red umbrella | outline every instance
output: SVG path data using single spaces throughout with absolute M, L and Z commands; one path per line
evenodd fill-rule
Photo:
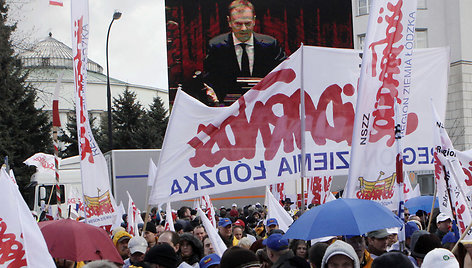
M 122 264 L 123 261 L 109 236 L 103 229 L 84 223 L 69 219 L 64 219 L 52 221 L 40 222 L 39 225 L 48 247 L 48 249 L 52 257 L 57 258 L 76 261 L 100 260 L 103 259 Z

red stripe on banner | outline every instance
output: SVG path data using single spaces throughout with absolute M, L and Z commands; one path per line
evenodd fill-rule
M 58 100 L 53 100 L 53 105 L 52 109 L 53 115 L 53 121 L 52 119 L 53 126 L 55 126 L 60 127 L 61 125 L 60 119 L 59 115 Z
M 63 6 L 63 2 L 57 1 L 49 1 L 50 6 L 51 5 L 60 6 L 62 7 Z

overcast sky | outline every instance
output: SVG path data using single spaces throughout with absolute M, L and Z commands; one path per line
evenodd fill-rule
M 109 54 L 110 76 L 117 79 L 130 83 L 155 87 L 164 89 L 168 88 L 167 77 L 166 39 L 165 30 L 165 9 L 164 0 L 93 0 L 89 2 L 90 32 L 88 57 L 102 66 L 106 75 L 106 56 L 105 52 L 107 31 L 115 10 L 122 12 L 122 17 L 113 23 L 110 33 L 109 48 Z M 71 47 L 71 41 L 70 0 L 64 0 L 64 7 L 49 6 L 49 0 L 6 0 L 10 7 L 9 15 L 11 20 L 16 20 L 18 24 L 17 38 L 26 38 L 21 42 L 30 43 L 46 38 L 50 31 L 56 39 Z

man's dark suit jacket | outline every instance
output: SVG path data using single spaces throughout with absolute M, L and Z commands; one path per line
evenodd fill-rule
M 241 88 L 236 82 L 237 77 L 240 77 L 240 68 L 236 56 L 232 34 L 230 32 L 212 38 L 209 42 L 208 51 L 204 63 L 204 81 L 213 88 L 220 102 L 222 103 L 227 93 L 233 93 L 244 94 Z M 258 77 L 263 78 L 286 58 L 285 53 L 278 43 L 276 39 L 270 36 L 256 33 L 254 33 L 254 62 L 253 66 L 252 77 Z

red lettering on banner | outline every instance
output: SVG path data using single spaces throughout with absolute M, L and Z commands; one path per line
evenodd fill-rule
M 310 202 L 317 205 L 324 204 L 329 194 L 330 185 L 331 185 L 332 178 L 331 176 L 327 176 L 321 177 L 316 176 L 310 179 L 310 181 L 309 189 L 310 189 L 313 196 L 312 200 Z
M 433 153 L 434 161 L 434 172 L 436 183 L 437 184 L 439 182 L 440 178 L 441 175 L 443 170 L 442 168 L 441 161 L 439 160 L 437 152 L 436 151 Z
M 472 168 L 472 161 L 470 161 L 467 168 L 462 165 L 462 163 L 460 163 L 462 167 L 463 172 L 464 172 L 467 177 L 467 180 L 466 178 L 465 182 L 467 186 L 472 186 L 472 172 L 471 174 Z
M 466 208 L 464 204 L 461 204 L 459 207 L 459 203 L 457 201 L 455 202 L 456 214 L 457 218 L 461 233 L 463 233 L 466 229 L 467 228 L 464 222 L 462 215 L 465 212 Z
M 38 156 L 33 159 L 33 161 L 36 161 L 40 163 L 43 168 L 48 169 L 55 170 L 55 165 L 53 164 L 48 163 L 45 156 L 41 155 L 43 156 Z
M 394 144 L 395 139 L 394 134 L 395 117 L 394 107 L 395 101 L 400 105 L 402 101 L 398 97 L 398 91 L 399 81 L 394 78 L 395 75 L 400 73 L 401 58 L 397 58 L 404 48 L 403 44 L 394 48 L 394 44 L 401 41 L 403 26 L 401 22 L 403 15 L 401 11 L 403 0 L 399 0 L 396 5 L 388 3 L 386 8 L 394 14 L 390 16 L 381 17 L 384 11 L 383 7 L 379 10 L 381 15 L 378 19 L 378 24 L 382 23 L 384 18 L 387 23 L 385 39 L 374 42 L 368 46 L 372 53 L 372 76 L 377 77 L 377 63 L 378 57 L 375 46 L 386 45 L 382 52 L 382 58 L 380 62 L 380 67 L 381 71 L 378 77 L 382 84 L 377 91 L 375 109 L 372 114 L 374 119 L 369 141 L 374 143 L 386 136 L 390 136 L 385 144 L 390 147 Z M 418 124 L 417 115 L 411 112 L 407 117 L 408 123 L 406 133 L 411 133 L 417 128 Z
M 111 198 L 108 190 L 103 195 L 95 197 L 90 197 L 86 195 L 84 195 L 85 202 L 85 211 L 87 218 L 95 216 L 97 217 L 101 216 L 105 214 L 110 214 L 114 212 L 114 210 L 113 206 L 111 202 Z
M 300 131 L 300 89 L 289 96 L 282 94 L 275 94 L 269 98 L 265 104 L 259 101 L 255 102 L 251 116 L 246 114 L 246 102 L 243 97 L 238 100 L 239 107 L 238 113 L 230 116 L 223 121 L 219 127 L 212 124 L 206 125 L 199 125 L 197 133 L 203 132 L 210 138 L 204 143 L 197 135 L 187 143 L 195 149 L 195 155 L 189 159 L 191 166 L 198 167 L 205 165 L 212 168 L 224 159 L 235 161 L 254 158 L 256 150 L 256 139 L 260 131 L 264 148 L 264 156 L 266 160 L 272 160 L 283 142 L 283 149 L 286 154 L 295 151 L 294 140 L 298 148 L 301 148 Z M 327 139 L 338 142 L 345 141 L 350 145 L 351 143 L 354 118 L 354 109 L 352 103 L 343 103 L 341 93 L 351 97 L 354 93 L 354 87 L 349 84 L 342 88 L 337 85 L 330 85 L 321 95 L 316 108 L 309 95 L 305 94 L 306 112 L 306 131 L 310 132 L 316 144 L 324 145 Z M 265 79 L 257 86 L 257 90 L 264 90 L 277 82 L 289 83 L 295 79 L 295 72 L 289 68 L 277 72 L 273 75 L 268 75 L 269 79 Z M 330 126 L 327 119 L 326 109 L 330 102 L 333 107 L 333 118 L 334 126 Z M 283 108 L 283 116 L 277 116 L 273 110 L 274 105 Z M 231 131 L 234 137 L 234 145 L 230 142 L 227 131 Z M 212 151 L 217 146 L 218 150 Z
M 76 65 L 75 71 L 76 83 L 76 89 L 80 100 L 78 105 L 80 105 L 79 116 L 79 121 L 80 126 L 78 131 L 79 137 L 81 160 L 85 159 L 87 154 L 89 154 L 88 160 L 90 163 L 94 163 L 93 155 L 89 140 L 86 134 L 86 129 L 85 125 L 86 121 L 86 117 L 84 111 L 84 94 L 85 96 L 84 85 L 85 81 L 82 72 L 82 51 L 81 44 L 82 46 L 83 24 L 83 17 L 73 23 L 76 28 L 74 32 L 77 42 L 75 45 L 77 46 L 77 53 L 74 57 L 74 62 Z
M 27 261 L 25 257 L 25 251 L 23 248 L 23 244 L 16 240 L 16 235 L 12 233 L 6 233 L 7 223 L 0 218 L 0 264 L 3 268 L 3 265 L 14 268 L 19 267 L 23 267 L 27 266 Z M 9 262 L 11 262 L 7 265 L 5 265 Z

